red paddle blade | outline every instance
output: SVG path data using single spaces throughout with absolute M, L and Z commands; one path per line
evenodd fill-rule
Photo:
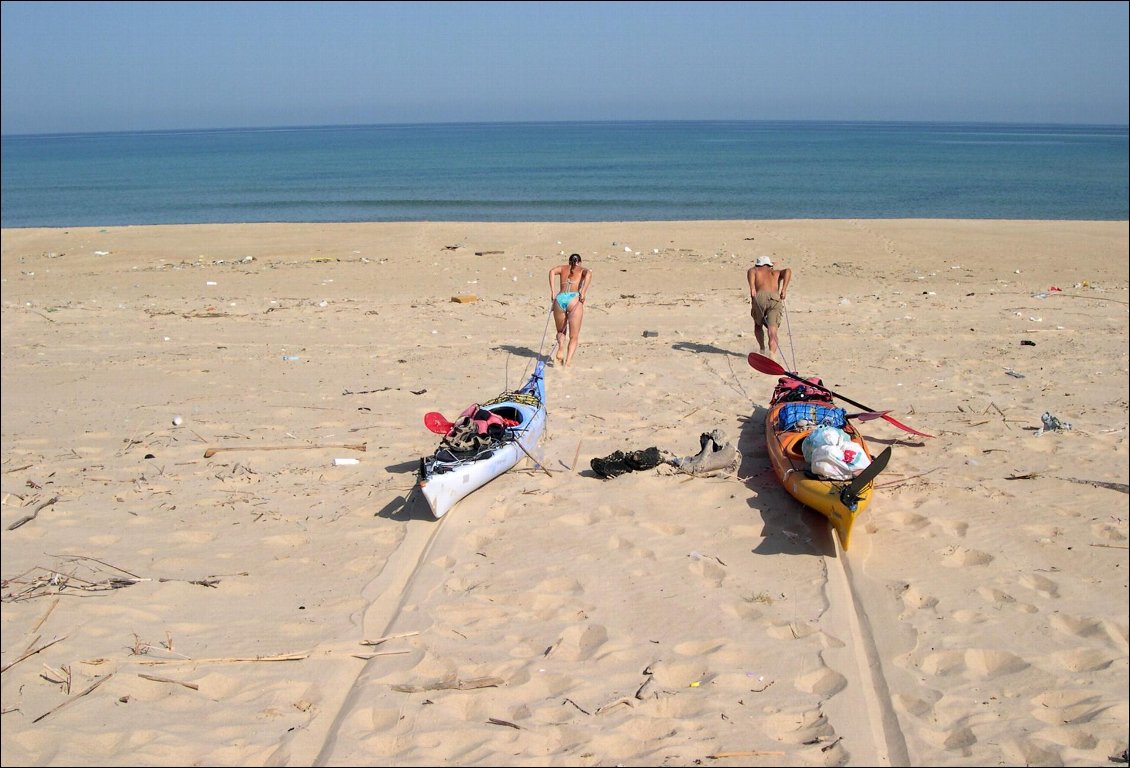
M 751 352 L 747 359 L 750 366 L 763 373 L 774 375 L 783 375 L 788 374 L 786 370 L 774 360 L 758 353 Z
M 443 415 L 437 412 L 430 412 L 424 415 L 424 424 L 433 433 L 446 435 L 454 425 L 451 421 L 447 420 Z
M 924 437 L 932 438 L 935 436 L 911 428 L 885 413 L 882 414 L 882 418 L 891 424 L 909 433 Z

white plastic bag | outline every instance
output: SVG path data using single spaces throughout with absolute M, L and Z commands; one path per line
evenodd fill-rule
M 816 475 L 835 480 L 849 480 L 856 476 L 871 463 L 865 452 L 857 445 L 849 441 L 847 445 L 823 445 L 813 448 L 810 469 Z
M 811 466 L 813 453 L 820 446 L 842 446 L 851 442 L 850 436 L 840 428 L 829 426 L 821 426 L 812 430 L 801 444 L 802 452 L 807 463 Z

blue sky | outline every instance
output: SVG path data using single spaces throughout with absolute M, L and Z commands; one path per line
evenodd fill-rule
M 2 3 L 1 131 L 5 134 L 383 123 L 679 119 L 943 121 L 1128 124 L 1130 2 L 862 2 L 740 3 L 716 2 L 282 2 L 6 2 Z

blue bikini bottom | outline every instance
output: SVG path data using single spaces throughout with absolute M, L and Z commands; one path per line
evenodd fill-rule
M 556 295 L 556 302 L 562 311 L 567 311 L 570 302 L 580 294 L 577 292 L 562 292 Z

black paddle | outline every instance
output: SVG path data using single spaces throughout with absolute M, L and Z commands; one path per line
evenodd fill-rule
M 891 455 L 891 449 L 888 445 L 882 452 L 872 459 L 871 463 L 853 479 L 851 483 L 846 490 L 847 495 L 854 497 L 858 496 L 861 491 L 877 477 L 877 475 L 888 465 Z
M 772 375 L 785 376 L 791 378 L 829 394 L 868 412 L 875 412 L 874 409 L 843 396 L 821 385 L 816 385 L 797 375 L 787 371 L 775 361 L 757 353 L 750 353 L 747 359 L 752 368 L 760 372 Z M 924 437 L 933 437 L 932 435 L 916 430 L 900 422 L 885 412 L 876 412 L 885 420 L 897 427 L 910 433 Z

